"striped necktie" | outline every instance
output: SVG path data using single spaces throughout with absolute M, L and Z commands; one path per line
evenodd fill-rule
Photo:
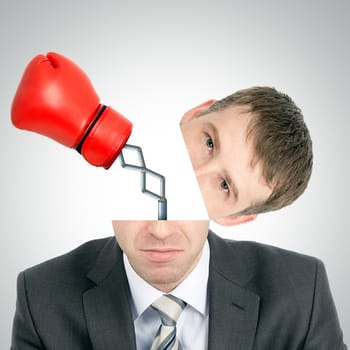
M 170 294 L 165 294 L 159 298 L 152 304 L 152 308 L 159 312 L 161 320 L 161 324 L 154 340 L 151 347 L 151 350 L 178 350 L 180 345 L 176 336 L 176 323 L 181 313 L 185 307 L 186 303 Z

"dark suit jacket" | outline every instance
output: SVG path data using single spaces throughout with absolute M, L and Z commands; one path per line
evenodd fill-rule
M 209 232 L 209 240 L 211 255 L 208 287 L 209 299 L 209 350 L 335 350 L 346 349 L 342 339 L 342 335 L 323 264 L 319 260 L 273 247 L 251 242 L 239 242 L 224 240 Z M 130 293 L 122 259 L 122 253 L 114 237 L 89 242 L 69 253 L 22 272 L 18 278 L 18 297 L 13 327 L 12 350 L 46 349 L 51 350 L 136 350 L 135 337 L 130 304 Z

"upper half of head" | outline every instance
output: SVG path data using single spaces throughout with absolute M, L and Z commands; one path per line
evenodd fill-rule
M 270 87 L 253 87 L 238 91 L 218 101 L 210 100 L 188 111 L 182 119 L 180 125 L 189 154 L 210 218 L 227 225 L 240 223 L 255 218 L 256 214 L 279 209 L 291 204 L 305 191 L 311 175 L 313 159 L 312 142 L 301 111 L 289 96 Z

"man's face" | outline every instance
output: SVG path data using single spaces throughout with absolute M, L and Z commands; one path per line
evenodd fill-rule
M 147 282 L 156 288 L 164 292 L 168 292 L 174 289 L 192 270 L 196 265 L 200 258 L 205 241 L 207 237 L 209 226 L 209 221 L 173 221 L 161 220 L 157 221 L 115 220 L 113 225 L 117 241 L 123 251 L 127 256 L 131 265 L 137 274 Z
M 196 117 L 206 105 L 202 105 L 185 114 L 181 122 L 181 129 L 199 185 L 210 218 L 217 220 L 239 212 L 254 204 L 265 201 L 273 191 L 263 182 L 261 165 L 258 163 L 252 168 L 253 150 L 251 139 L 247 140 L 247 129 L 251 116 L 246 107 L 242 106 L 232 106 L 218 112 L 213 112 Z

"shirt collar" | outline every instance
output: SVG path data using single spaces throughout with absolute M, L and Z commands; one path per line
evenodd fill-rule
M 170 293 L 183 300 L 203 315 L 208 315 L 207 296 L 207 285 L 209 273 L 209 269 L 210 251 L 208 242 L 206 241 L 199 261 L 195 267 L 182 283 Z M 159 297 L 164 294 L 164 293 L 156 289 L 149 284 L 138 275 L 131 266 L 127 256 L 123 254 L 124 263 L 132 298 L 132 308 L 134 321 Z

